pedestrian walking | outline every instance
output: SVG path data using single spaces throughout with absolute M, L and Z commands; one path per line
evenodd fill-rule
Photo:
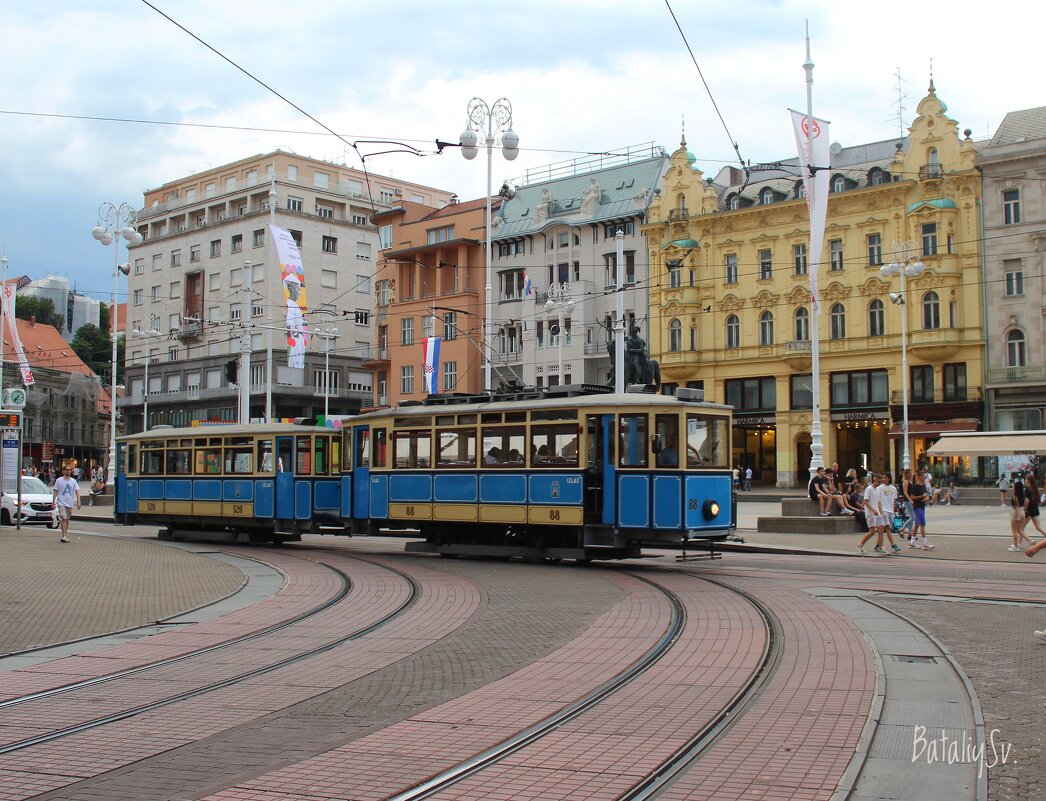
M 1046 535 L 1039 523 L 1040 509 L 1040 495 L 1034 475 L 1030 472 L 1026 477 L 1024 483 L 1024 492 L 1026 500 L 1025 509 L 1025 516 L 1021 526 L 1022 535 L 1030 521 L 1041 537 Z
M 880 489 L 881 501 L 880 505 L 883 516 L 883 532 L 889 542 L 890 548 L 893 553 L 899 553 L 901 548 L 893 539 L 893 523 L 895 515 L 895 508 L 898 492 L 896 487 L 892 483 L 892 475 L 888 472 L 882 475 Z
M 1022 550 L 1022 540 L 1030 546 L 1033 542 L 1023 531 L 1026 521 L 1028 502 L 1024 484 L 1020 479 L 1020 475 L 1014 472 L 1011 487 L 1010 503 L 1011 509 L 1011 518 L 1010 522 L 1012 542 L 1008 548 L 1009 552 L 1018 552 Z
M 58 514 L 60 528 L 62 533 L 60 542 L 65 543 L 69 542 L 68 529 L 74 505 L 78 511 L 81 505 L 79 487 L 78 482 L 72 478 L 72 468 L 67 466 L 63 470 L 63 476 L 56 480 L 53 489 L 53 503 Z
M 735 491 L 740 490 L 741 484 L 740 479 L 741 473 L 739 465 L 733 468 L 733 486 Z
M 997 481 L 997 486 L 1000 492 L 1000 506 L 1006 507 L 1007 503 L 1007 498 L 1010 488 L 1010 481 L 1004 472 Z
M 744 478 L 744 491 L 750 491 L 753 473 L 751 466 L 747 466 L 745 471 Z
M 912 505 L 915 524 L 909 539 L 909 548 L 921 548 L 925 550 L 933 550 L 935 546 L 929 543 L 925 532 L 926 524 L 925 509 L 928 496 L 923 474 L 917 472 L 913 480 L 908 486 L 908 499 Z M 921 535 L 921 545 L 918 541 Z
M 914 513 L 914 509 L 908 496 L 908 492 L 912 479 L 912 473 L 911 469 L 904 469 L 902 472 L 902 480 L 898 488 L 898 501 L 904 509 L 904 522 L 899 532 L 899 535 L 905 537 L 911 541 L 915 524 Z
M 872 537 L 876 537 L 875 553 L 884 554 L 882 546 L 882 535 L 880 508 L 881 504 L 880 479 L 876 474 L 869 472 L 866 476 L 867 483 L 864 492 L 863 502 L 865 509 L 865 516 L 868 526 L 868 532 L 860 541 L 857 547 L 858 553 L 865 553 L 865 545 Z

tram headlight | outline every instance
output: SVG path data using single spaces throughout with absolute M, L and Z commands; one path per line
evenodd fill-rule
M 717 501 L 710 499 L 706 499 L 702 506 L 702 512 L 705 519 L 711 521 L 718 517 L 720 510 L 720 506 Z

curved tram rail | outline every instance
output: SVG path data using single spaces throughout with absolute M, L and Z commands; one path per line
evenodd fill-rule
M 266 674 L 328 651 L 365 636 L 393 622 L 415 605 L 421 596 L 421 590 L 415 579 L 400 570 L 383 566 L 406 581 L 410 589 L 409 596 L 394 610 L 380 619 L 329 642 L 255 669 L 152 702 L 36 736 L 0 746 L 0 755 L 18 751 L 85 731 L 94 729 L 213 692 Z M 75 691 L 91 685 L 114 680 L 201 656 L 276 632 L 320 614 L 345 598 L 349 591 L 349 577 L 337 568 L 326 566 L 341 575 L 344 583 L 343 590 L 334 598 L 290 620 L 279 623 L 258 632 L 185 654 L 125 670 L 4 701 L 0 707 L 8 707 Z
M 654 587 L 668 598 L 673 611 L 672 621 L 665 633 L 651 649 L 626 670 L 567 707 L 499 744 L 413 787 L 390 796 L 387 801 L 418 801 L 432 796 L 487 769 L 562 727 L 634 681 L 670 652 L 686 624 L 686 612 L 678 596 L 650 579 L 630 574 Z M 756 698 L 774 673 L 780 658 L 782 637 L 780 622 L 771 610 L 749 593 L 704 577 L 692 576 L 705 580 L 742 597 L 755 608 L 765 627 L 764 647 L 758 666 L 727 704 L 680 748 L 665 760 L 640 783 L 621 798 L 635 801 L 656 797 L 675 777 L 693 764 L 724 735 L 738 715 Z

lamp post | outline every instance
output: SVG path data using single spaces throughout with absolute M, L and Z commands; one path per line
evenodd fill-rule
M 128 248 L 139 245 L 143 242 L 143 238 L 133 226 L 137 223 L 138 215 L 134 207 L 126 203 L 122 203 L 118 206 L 112 203 L 106 202 L 100 205 L 98 211 L 98 223 L 92 230 L 92 236 L 104 246 L 114 244 L 114 260 L 111 319 L 112 349 L 110 444 L 106 480 L 107 486 L 113 486 L 115 482 L 116 434 L 116 401 L 118 345 L 117 312 L 117 300 L 118 278 L 121 273 L 128 276 L 130 267 L 129 263 L 119 264 L 119 241 L 122 237 L 126 242 Z
M 558 330 L 556 331 L 558 351 L 558 378 L 560 385 L 564 383 L 563 355 L 562 350 L 564 333 L 564 314 L 570 312 L 576 303 L 571 299 L 570 285 L 566 281 L 558 284 L 554 283 L 550 285 L 544 311 L 551 316 L 556 316 Z M 552 332 L 550 323 L 550 334 Z
M 148 431 L 148 408 L 149 386 L 149 373 L 150 355 L 148 345 L 146 345 L 143 382 L 143 431 Z M 161 332 L 156 330 L 143 331 L 137 328 L 132 331 L 132 336 L 136 338 L 149 338 L 162 336 Z
M 484 142 L 487 153 L 487 176 L 485 234 L 486 242 L 484 343 L 488 350 L 485 356 L 484 392 L 490 393 L 492 386 L 492 367 L 490 355 L 493 351 L 492 332 L 492 256 L 491 223 L 492 161 L 493 147 L 499 137 L 503 156 L 510 161 L 518 156 L 519 137 L 512 129 L 512 107 L 507 98 L 499 98 L 492 106 L 477 97 L 469 101 L 467 113 L 468 126 L 458 139 L 463 157 L 470 160 L 478 155 L 478 133 L 482 133 L 485 125 L 486 131 Z
M 331 327 L 327 329 L 314 329 L 314 335 L 323 338 L 325 342 L 325 366 L 323 387 L 324 403 L 324 418 L 329 415 L 330 380 L 331 376 L 329 369 L 329 364 L 331 344 L 331 340 L 337 338 L 339 334 L 336 324 L 332 323 L 335 315 L 335 311 L 326 308 L 315 311 L 315 314 L 321 315 L 327 318 L 327 323 Z
M 925 266 L 916 256 L 914 262 L 912 254 L 916 251 L 917 243 L 912 240 L 900 241 L 896 240 L 891 243 L 891 262 L 882 266 L 880 272 L 885 280 L 894 275 L 900 275 L 900 293 L 889 293 L 891 302 L 901 307 L 901 353 L 903 423 L 902 427 L 903 445 L 902 468 L 906 470 L 911 468 L 909 444 L 908 384 L 906 317 L 905 299 L 906 295 L 906 277 L 918 277 L 924 272 Z

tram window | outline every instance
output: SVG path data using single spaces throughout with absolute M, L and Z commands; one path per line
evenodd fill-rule
M 648 417 L 645 413 L 636 415 L 619 415 L 619 434 L 618 438 L 620 458 L 619 467 L 644 467 L 648 466 L 647 443 Z
M 227 448 L 224 453 L 224 474 L 249 474 L 253 472 L 251 463 L 252 449 L 245 447 L 239 447 L 235 448 Z
M 198 475 L 210 475 L 219 474 L 221 471 L 222 452 L 220 448 L 207 448 L 195 450 L 195 473 Z
M 455 415 L 437 415 L 435 418 L 435 423 L 436 427 L 451 426 L 455 425 Z
M 394 427 L 429 427 L 433 424 L 431 415 L 423 415 L 425 416 L 405 417 L 397 417 L 393 422 Z
M 338 474 L 342 468 L 341 463 L 342 441 L 340 436 L 334 436 L 331 440 L 331 454 L 330 458 L 331 474 Z
M 127 460 L 125 467 L 129 466 L 130 470 L 128 472 L 133 471 L 137 472 L 137 460 L 138 446 L 134 444 L 129 444 L 127 452 Z
M 438 445 L 437 466 L 441 467 L 462 468 L 474 468 L 476 464 L 476 434 L 475 429 L 441 430 L 436 433 Z
M 166 474 L 170 476 L 175 475 L 190 475 L 192 471 L 192 458 L 190 449 L 186 448 L 182 449 L 169 449 L 166 453 Z
M 311 446 L 310 436 L 300 436 L 295 438 L 296 455 L 295 464 L 295 474 L 301 476 L 312 475 Z
M 655 440 L 657 444 L 655 456 L 656 466 L 660 468 L 679 467 L 679 419 L 677 415 L 661 415 L 655 416 Z
M 396 468 L 426 468 L 431 466 L 431 434 L 427 431 L 412 431 L 408 432 L 395 432 L 393 444 Z
M 728 449 L 727 422 L 726 418 L 706 417 L 687 415 L 687 468 L 726 466 Z
M 542 421 L 554 421 L 577 420 L 579 412 L 575 409 L 543 409 L 530 412 L 531 422 Z
M 194 441 L 194 446 L 199 447 L 204 447 L 208 444 L 206 438 L 196 438 Z
M 355 465 L 362 467 L 366 467 L 370 461 L 370 429 L 360 431 L 356 444 L 356 454 Z
M 485 466 L 502 467 L 520 467 L 523 463 L 523 455 L 525 451 L 525 430 L 523 426 L 500 428 L 484 428 L 483 433 L 483 462 Z
M 289 473 L 293 472 L 293 449 L 291 437 L 282 438 L 277 438 L 277 457 L 276 464 L 278 473 Z
M 317 436 L 314 440 L 314 454 L 315 476 L 328 475 L 329 471 L 329 467 L 327 459 L 327 454 L 329 443 L 329 437 Z
M 266 439 L 257 441 L 257 462 L 261 473 L 271 474 L 273 470 L 273 444 L 271 439 Z
M 457 416 L 457 421 L 459 425 L 475 425 L 478 421 L 476 414 L 461 414 Z
M 352 443 L 353 429 L 349 428 L 344 428 L 342 433 L 343 437 L 341 452 L 343 460 L 341 464 L 342 471 L 348 471 L 352 469 L 351 459 L 352 449 Z
M 502 413 L 499 412 L 495 413 L 482 413 L 482 423 L 498 423 L 502 422 Z
M 193 440 L 190 438 L 183 438 L 178 441 L 178 445 L 181 447 L 186 447 L 191 448 L 193 444 Z
M 527 419 L 527 412 L 509 412 L 505 414 L 505 422 L 518 422 L 525 423 Z
M 578 446 L 579 430 L 575 423 L 565 425 L 532 425 L 529 448 L 532 466 L 577 466 L 579 462 Z
M 385 468 L 387 464 L 387 441 L 388 433 L 387 429 L 373 429 L 374 443 L 372 453 L 371 467 Z
M 164 450 L 147 450 L 143 449 L 141 453 L 141 467 L 140 471 L 141 475 L 162 475 L 163 471 L 163 464 Z

